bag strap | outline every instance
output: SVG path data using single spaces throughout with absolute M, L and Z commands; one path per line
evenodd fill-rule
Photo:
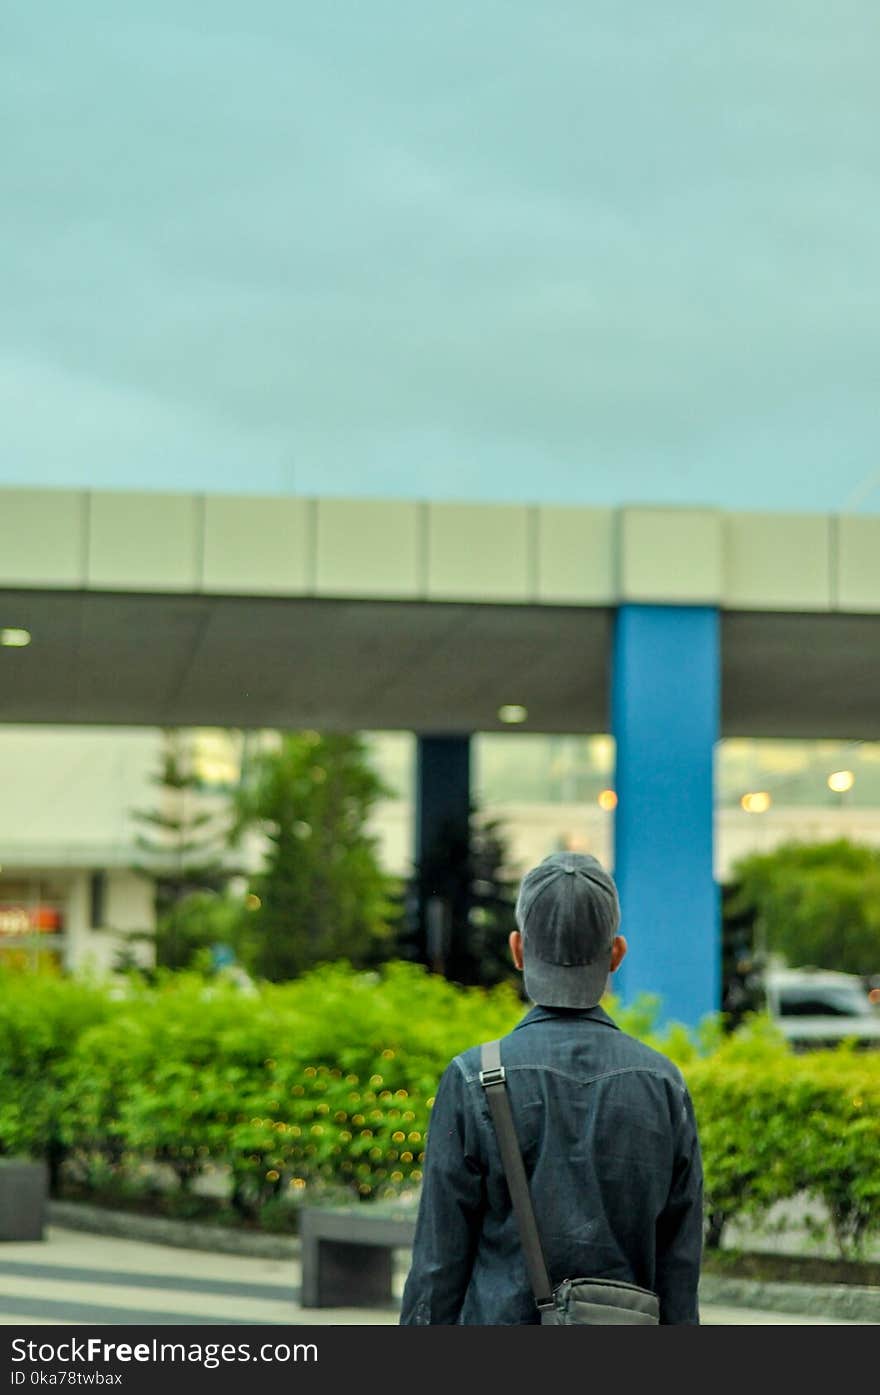
M 507 1090 L 505 1069 L 501 1063 L 500 1041 L 493 1041 L 482 1046 L 480 1080 L 485 1091 L 500 1150 L 504 1170 L 519 1231 L 531 1285 L 538 1309 L 555 1308 L 550 1279 L 548 1274 L 521 1153 L 516 1133 Z

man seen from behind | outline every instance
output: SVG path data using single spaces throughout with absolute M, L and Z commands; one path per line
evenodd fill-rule
M 509 949 L 534 1006 L 500 1044 L 510 1102 L 551 1283 L 585 1275 L 637 1285 L 658 1294 L 661 1325 L 699 1324 L 697 1295 L 702 1243 L 702 1168 L 693 1107 L 680 1072 L 670 1060 L 621 1031 L 598 1003 L 627 951 L 614 882 L 595 857 L 567 852 L 551 855 L 523 877 Z M 411 1268 L 404 1291 L 400 1323 L 408 1325 L 522 1325 L 540 1322 L 481 1078 L 479 1044 L 455 1057 L 442 1075 L 432 1112 Z

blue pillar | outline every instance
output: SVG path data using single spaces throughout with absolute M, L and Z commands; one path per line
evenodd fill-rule
M 615 877 L 621 898 L 622 928 L 630 953 L 615 978 L 617 992 L 629 1003 L 643 991 L 661 996 L 661 1019 L 693 1024 L 720 1007 L 720 899 L 713 872 L 713 759 L 719 724 L 719 617 L 716 608 L 626 605 L 617 612 L 612 671 L 612 722 L 616 745 Z
M 470 789 L 470 737 L 466 735 L 419 735 L 417 742 L 415 830 L 416 899 L 419 934 L 424 962 L 456 980 L 465 973 L 470 895 L 469 854 Z

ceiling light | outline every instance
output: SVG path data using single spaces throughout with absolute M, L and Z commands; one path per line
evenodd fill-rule
M 841 793 L 849 791 L 853 786 L 855 782 L 855 776 L 853 772 L 848 770 L 842 770 L 830 774 L 827 781 L 828 786 L 832 791 Z
M 524 706 L 515 704 L 507 704 L 501 706 L 498 710 L 498 718 L 503 722 L 507 724 L 519 724 L 523 722 L 527 719 L 528 714 L 527 710 Z
M 25 647 L 31 643 L 31 636 L 30 632 L 22 628 L 4 628 L 0 630 L 0 645 L 7 647 Z
M 764 813 L 771 807 L 772 799 L 768 791 L 757 791 L 744 794 L 740 802 L 744 811 L 757 814 Z

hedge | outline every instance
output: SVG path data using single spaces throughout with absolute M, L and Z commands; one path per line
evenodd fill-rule
M 710 1057 L 684 1066 L 698 1121 L 706 1182 L 707 1242 L 717 1246 L 729 1221 L 762 1222 L 773 1205 L 800 1196 L 823 1203 L 827 1211 L 831 1233 L 843 1258 L 862 1258 L 867 1242 L 880 1232 L 880 1053 L 845 1048 L 796 1056 L 767 1032 L 732 1040 Z
M 59 1131 L 67 1107 L 71 1083 L 70 1066 L 72 1049 L 83 1033 L 110 1017 L 115 1005 L 108 990 L 73 980 L 0 973 L 0 1154 L 21 1154 L 45 1157 L 49 1161 L 54 1183 L 65 1151 Z
M 197 1178 L 221 1169 L 229 1175 L 231 1207 L 264 1225 L 285 1224 L 304 1191 L 376 1200 L 414 1190 L 420 1180 L 433 1091 L 449 1058 L 471 1044 L 508 1031 L 525 1010 L 512 988 L 460 989 L 415 966 L 395 963 L 376 973 L 355 972 L 343 964 L 326 966 L 288 985 L 262 987 L 250 995 L 217 979 L 172 974 L 152 988 L 132 980 L 111 987 L 20 976 L 0 977 L 0 1153 L 47 1155 L 56 1185 L 67 1179 L 96 1188 L 108 1182 L 137 1184 L 144 1172 L 162 1163 L 176 1179 L 179 1197 L 191 1196 Z M 713 1023 L 697 1038 L 680 1028 L 658 1039 L 653 1003 L 614 1013 L 621 1026 L 667 1051 L 681 1066 L 693 1096 L 700 1132 L 706 1182 L 707 1242 L 717 1246 L 729 1221 L 760 1221 L 775 1203 L 803 1194 L 823 1201 L 841 1254 L 856 1258 L 880 1228 L 880 1053 L 840 1049 L 797 1056 L 761 1020 L 725 1039 Z
M 250 997 L 232 985 L 191 975 L 171 975 L 155 990 L 131 981 L 124 995 L 111 1001 L 95 989 L 85 990 L 85 1003 L 52 1038 L 66 1047 L 48 1063 L 46 1051 L 36 1050 L 17 1090 L 15 1068 L 1 1076 L 0 1153 L 43 1152 L 49 1147 L 71 1174 L 100 1181 L 131 1174 L 144 1162 L 169 1166 L 184 1191 L 209 1170 L 228 1167 L 232 1180 L 231 1200 L 240 1214 L 259 1214 L 269 1202 L 306 1188 L 342 1188 L 364 1198 L 391 1195 L 420 1180 L 429 1110 L 438 1076 L 449 1057 L 483 1036 L 507 1032 L 523 1010 L 512 988 L 462 990 L 411 965 L 393 963 L 382 973 L 356 973 L 344 965 L 327 966 L 287 986 L 266 986 Z M 7 978 L 0 988 L 0 1022 L 38 1019 L 42 997 L 58 990 L 39 979 Z M 35 1110 L 34 1091 L 41 1079 L 45 1089 Z

